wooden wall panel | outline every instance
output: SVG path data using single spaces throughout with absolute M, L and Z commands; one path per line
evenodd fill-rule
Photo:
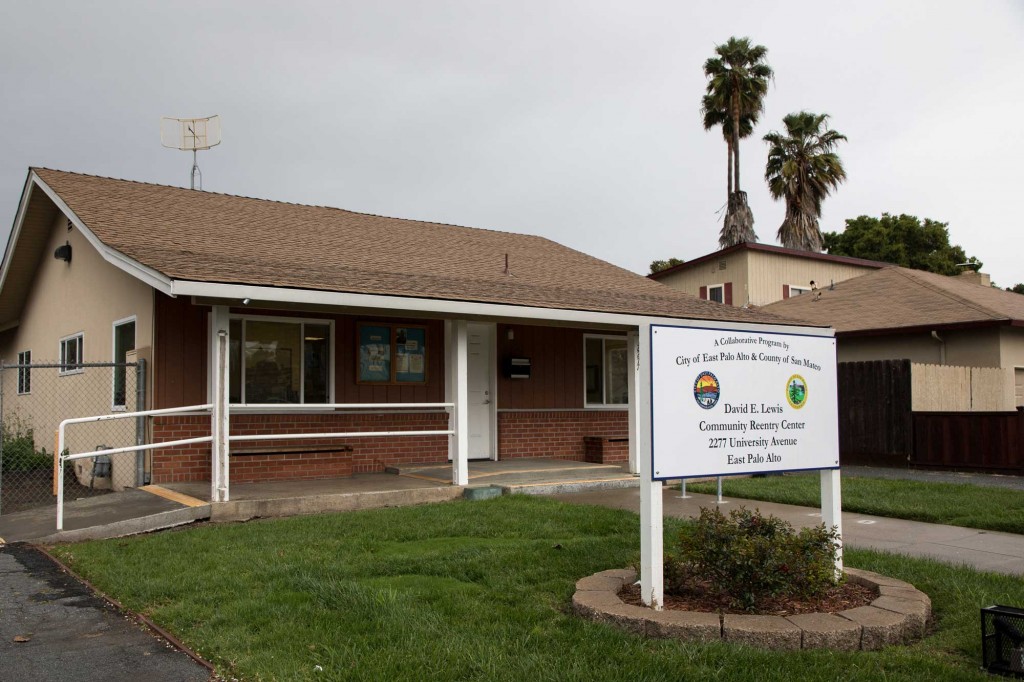
M 497 329 L 497 360 L 499 364 L 498 397 L 498 409 L 582 409 L 584 405 L 584 335 L 591 332 L 581 329 L 510 324 L 498 324 Z M 501 369 L 505 359 L 510 357 L 525 357 L 531 360 L 531 379 L 507 379 Z M 508 340 L 508 330 L 513 331 L 514 339 Z M 595 331 L 594 334 L 608 334 Z
M 372 402 L 443 402 L 445 375 L 443 322 L 375 317 L 327 316 L 308 313 L 267 310 L 231 309 L 234 314 L 313 318 L 335 321 L 335 401 L 343 403 Z M 156 408 L 205 403 L 207 382 L 207 321 L 210 307 L 192 305 L 188 299 L 174 299 L 158 293 L 156 303 L 154 357 L 154 402 Z M 414 385 L 392 385 L 358 384 L 356 380 L 356 324 L 361 321 L 424 325 L 427 329 L 427 383 Z
M 188 298 L 172 298 L 156 291 L 154 316 L 153 375 L 154 386 L 153 395 L 154 409 L 200 404 L 206 402 L 207 351 L 206 347 L 208 307 L 192 305 Z

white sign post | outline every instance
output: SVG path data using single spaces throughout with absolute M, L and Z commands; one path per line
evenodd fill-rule
M 741 331 L 679 326 L 651 325 L 648 336 L 641 331 L 641 346 L 649 344 L 650 351 L 641 367 L 649 391 L 650 447 L 638 456 L 651 459 L 649 466 L 641 466 L 641 507 L 643 535 L 660 524 L 646 522 L 645 505 L 664 480 L 803 470 L 821 470 L 822 519 L 827 527 L 841 527 L 840 508 L 836 344 L 833 336 L 765 331 Z M 662 565 L 640 572 L 644 603 L 661 606 Z M 652 558 L 661 555 L 661 537 L 642 537 L 642 546 Z M 836 570 L 842 568 L 841 553 Z

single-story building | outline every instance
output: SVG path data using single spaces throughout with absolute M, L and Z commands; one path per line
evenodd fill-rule
M 651 279 L 699 298 L 737 306 L 762 306 L 792 297 L 885 267 L 886 263 L 850 257 L 811 252 L 764 244 L 744 242 L 685 262 L 649 275 Z
M 147 409 L 178 408 L 212 403 L 221 368 L 215 350 L 226 336 L 230 434 L 452 432 L 400 437 L 380 436 L 276 442 L 272 438 L 231 446 L 230 471 L 233 482 L 319 478 L 378 471 L 400 464 L 453 460 L 453 482 L 465 484 L 465 460 L 524 457 L 585 458 L 585 437 L 629 441 L 630 465 L 636 471 L 638 403 L 635 397 L 638 342 L 652 323 L 710 326 L 718 328 L 798 331 L 803 328 L 764 311 L 741 309 L 702 300 L 541 237 L 380 216 L 35 168 L 28 175 L 0 273 L 0 359 L 30 369 L 31 362 L 56 361 L 62 388 L 68 391 L 91 370 L 87 362 L 146 358 Z M 154 483 L 202 480 L 211 478 L 211 445 L 203 443 L 149 451 L 144 478 Z M 210 436 L 208 413 L 149 416 L 146 443 Z M 50 444 L 56 420 L 132 409 L 114 377 L 107 402 L 81 414 L 56 414 L 36 428 Z M 30 401 L 35 392 L 18 390 L 6 402 Z M 628 452 L 610 447 L 606 457 L 625 460 Z
M 985 387 L 999 406 L 987 409 L 1010 409 L 1014 406 L 1024 406 L 1024 296 L 991 286 L 984 274 L 969 271 L 957 276 L 947 276 L 895 266 L 889 266 L 836 284 L 813 293 L 764 306 L 761 310 L 812 324 L 831 325 L 836 331 L 838 362 L 904 359 L 923 365 L 958 366 L 968 368 L 999 368 L 1001 372 L 981 374 L 990 385 L 996 382 L 989 377 L 998 376 L 1003 386 L 997 390 L 994 386 Z

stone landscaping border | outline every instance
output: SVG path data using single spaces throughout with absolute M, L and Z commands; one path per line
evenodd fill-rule
M 656 611 L 649 608 L 624 603 L 618 595 L 624 585 L 635 581 L 637 572 L 627 569 L 606 570 L 578 580 L 572 602 L 575 613 L 592 620 L 613 624 L 633 633 L 660 638 L 673 638 L 685 641 L 707 642 L 720 640 L 775 650 L 824 649 L 848 651 L 880 649 L 889 645 L 910 643 L 923 638 L 931 615 L 930 598 L 911 584 L 864 570 L 847 568 L 844 573 L 848 581 L 877 591 L 879 596 L 869 604 L 834 614 L 818 613 L 784 616 L 724 614 L 670 610 Z

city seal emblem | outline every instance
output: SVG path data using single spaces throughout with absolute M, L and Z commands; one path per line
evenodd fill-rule
M 699 406 L 704 409 L 711 409 L 718 403 L 720 395 L 720 385 L 718 380 L 714 374 L 705 370 L 699 374 L 694 382 L 693 389 L 694 398 Z
M 805 379 L 801 375 L 794 374 L 788 379 L 786 387 L 786 398 L 791 407 L 798 409 L 802 408 L 806 403 L 808 395 L 808 387 Z

